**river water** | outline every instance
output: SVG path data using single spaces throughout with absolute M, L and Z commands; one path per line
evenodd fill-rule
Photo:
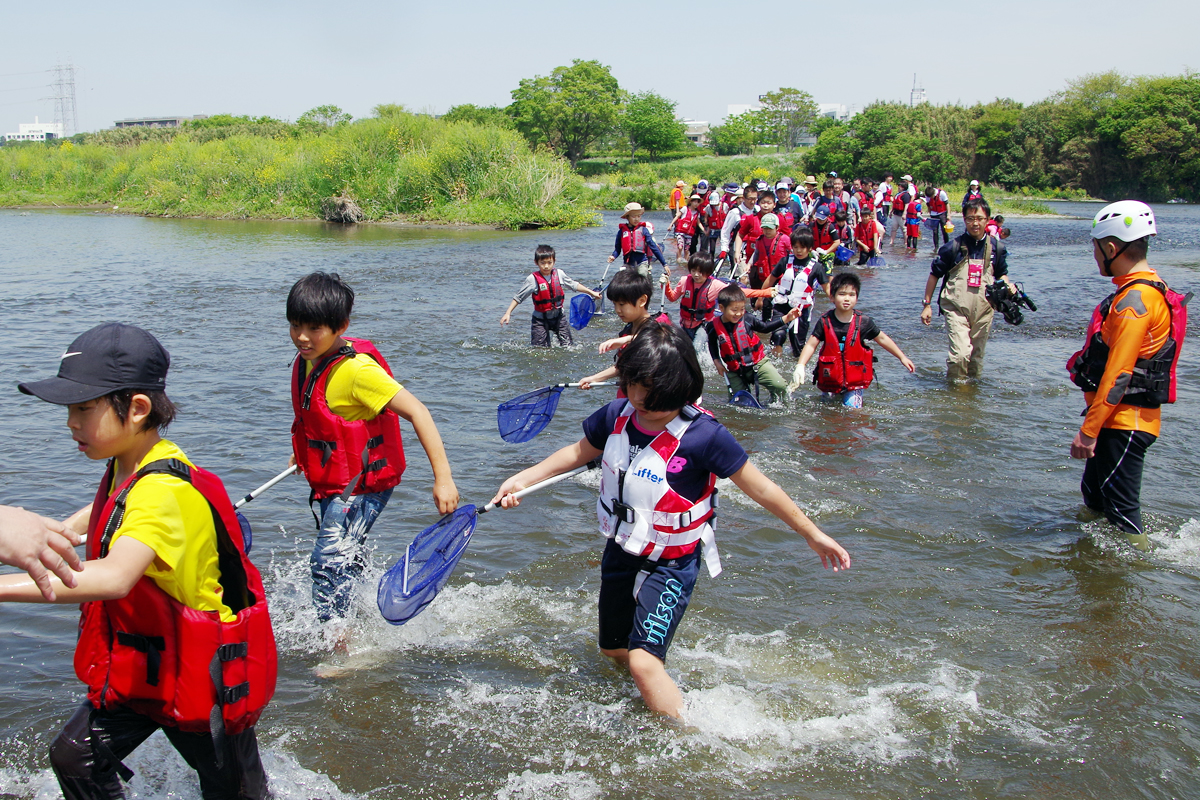
M 727 485 L 718 529 L 726 573 L 701 580 L 667 664 L 684 691 L 689 728 L 679 729 L 649 715 L 630 680 L 599 657 L 594 640 L 600 540 L 594 521 L 595 476 L 559 484 L 512 510 L 484 516 L 454 579 L 427 612 L 402 628 L 385 624 L 374 607 L 374 582 L 418 531 L 435 521 L 428 464 L 409 430 L 409 470 L 372 534 L 371 579 L 363 583 L 350 627 L 350 653 L 340 657 L 308 606 L 307 556 L 314 530 L 302 480 L 287 481 L 248 507 L 280 645 L 280 688 L 258 727 L 264 758 L 279 798 L 571 798 L 1200 797 L 1200 664 L 1196 656 L 1200 595 L 1200 506 L 1195 449 L 1200 412 L 1200 346 L 1186 347 L 1179 368 L 1179 402 L 1165 411 L 1162 439 L 1149 451 L 1142 499 L 1156 551 L 1139 556 L 1107 524 L 1080 515 L 1079 464 L 1067 456 L 1083 403 L 1062 369 L 1109 284 L 1097 275 L 1088 244 L 1090 204 L 1058 204 L 1064 219 L 1011 220 L 1010 270 L 1040 306 L 1019 328 L 997 321 L 981 383 L 949 389 L 944 380 L 945 332 L 917 321 L 929 257 L 889 253 L 887 267 L 864 271 L 861 304 L 918 364 L 913 376 L 885 353 L 863 411 L 820 404 L 806 386 L 791 407 L 756 412 L 728 407 L 714 380 L 705 397 L 759 466 L 853 554 L 850 572 L 827 573 L 799 539 Z M 571 348 L 531 352 L 524 304 L 507 330 L 496 323 L 543 241 L 557 248 L 561 268 L 590 284 L 599 279 L 617 218 L 583 232 L 515 233 L 117 217 L 94 212 L 0 212 L 0 285 L 10 335 L 0 357 L 9 390 L 0 403 L 0 500 L 63 516 L 89 501 L 103 467 L 74 453 L 62 410 L 16 393 L 16 382 L 50 375 L 73 336 L 105 319 L 137 323 L 156 333 L 173 355 L 169 392 L 183 410 L 170 435 L 239 495 L 280 471 L 288 459 L 290 343 L 283 308 L 288 286 L 311 269 L 337 270 L 359 291 L 351 333 L 376 340 L 404 384 L 428 405 L 441 430 L 464 502 L 485 503 L 503 478 L 580 436 L 579 421 L 610 395 L 567 390 L 550 428 L 529 444 L 505 445 L 495 432 L 495 404 L 533 388 L 589 374 L 608 362 L 594 347 L 618 328 L 612 317 L 598 317 Z M 77 613 L 73 607 L 13 606 L 1 609 L 0 657 L 8 689 L 0 699 L 0 797 L 58 797 L 44 749 L 83 694 L 70 669 Z M 1172 285 L 1200 289 L 1200 208 L 1162 205 L 1152 261 Z M 193 775 L 158 734 L 132 757 L 132 796 L 199 798 Z

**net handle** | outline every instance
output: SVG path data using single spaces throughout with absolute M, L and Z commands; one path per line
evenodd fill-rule
M 552 388 L 578 388 L 582 383 L 576 382 L 569 383 L 557 384 Z M 616 385 L 611 381 L 599 381 L 588 384 L 591 386 L 605 386 Z
M 581 473 L 599 467 L 599 460 L 593 460 L 587 464 L 540 481 L 509 495 L 515 499 L 521 499 L 527 495 Z M 500 507 L 497 503 L 489 503 L 477 511 L 482 514 Z

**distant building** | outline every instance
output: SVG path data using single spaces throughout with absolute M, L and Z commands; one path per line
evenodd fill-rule
M 686 119 L 679 120 L 685 125 L 685 136 L 688 140 L 697 145 L 702 146 L 708 144 L 708 134 L 710 129 L 709 122 Z
M 208 115 L 196 115 L 194 116 L 171 116 L 123 119 L 114 121 L 114 127 L 118 128 L 141 127 L 179 127 L 184 121 L 206 119 Z
M 5 142 L 16 141 L 47 141 L 62 138 L 64 134 L 64 126 L 60 123 L 40 123 L 35 115 L 35 122 L 31 124 L 22 123 L 18 125 L 18 133 L 7 133 L 4 138 Z

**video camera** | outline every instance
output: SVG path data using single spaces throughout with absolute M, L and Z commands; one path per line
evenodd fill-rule
M 1037 311 L 1037 307 L 1024 291 L 1022 285 L 1018 283 L 1009 284 L 1002 279 L 998 279 L 986 288 L 986 298 L 991 306 L 1002 314 L 1006 322 L 1013 325 L 1020 325 L 1024 319 L 1021 309 L 1021 305 L 1032 311 Z

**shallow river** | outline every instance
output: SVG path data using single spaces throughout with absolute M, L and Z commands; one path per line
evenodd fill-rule
M 1200 499 L 1197 462 L 1200 344 L 1187 343 L 1179 369 L 1179 402 L 1165 411 L 1162 439 L 1148 452 L 1143 501 L 1156 551 L 1139 556 L 1109 526 L 1080 515 L 1080 464 L 1067 456 L 1083 401 L 1062 368 L 1107 286 L 1092 262 L 1085 219 L 1012 220 L 1010 266 L 1040 307 L 1020 328 L 997 322 L 981 384 L 951 389 L 944 382 L 945 337 L 939 319 L 927 330 L 917 320 L 930 255 L 888 254 L 889 267 L 864 271 L 861 303 L 919 366 L 910 376 L 886 353 L 861 412 L 820 404 L 806 386 L 791 407 L 755 412 L 727 407 L 710 367 L 706 400 L 767 473 L 853 555 L 849 573 L 827 573 L 801 541 L 728 485 L 719 530 L 725 574 L 702 579 L 667 664 L 684 691 L 689 728 L 666 725 L 646 712 L 631 681 L 597 655 L 594 622 L 601 540 L 594 527 L 595 477 L 553 486 L 515 510 L 487 515 L 449 587 L 421 617 L 398 629 L 382 621 L 374 605 L 374 582 L 418 531 L 435 521 L 428 463 L 408 428 L 409 471 L 373 532 L 372 576 L 361 587 L 344 658 L 309 609 L 307 557 L 314 531 L 302 480 L 287 481 L 249 506 L 280 647 L 279 690 L 259 725 L 260 742 L 277 797 L 576 798 L 1200 797 L 1200 625 Z M 505 445 L 496 434 L 495 404 L 533 388 L 589 374 L 608 362 L 594 348 L 619 325 L 598 316 L 569 349 L 530 351 L 526 302 L 505 330 L 496 323 L 543 241 L 557 248 L 561 268 L 590 284 L 599 280 L 616 218 L 586 232 L 512 233 L 112 217 L 102 213 L 0 212 L 0 285 L 9 336 L 0 353 L 0 500 L 63 516 L 89 501 L 103 467 L 75 454 L 62 410 L 16 393 L 16 382 L 49 376 L 73 336 L 105 319 L 138 323 L 154 332 L 174 356 L 168 390 L 183 411 L 170 436 L 240 495 L 287 465 L 291 344 L 283 311 L 288 286 L 312 269 L 336 270 L 359 291 L 351 334 L 375 339 L 405 385 L 428 405 L 440 427 L 464 502 L 485 502 L 503 478 L 578 437 L 580 420 L 610 395 L 568 390 L 550 427 L 530 444 Z M 83 694 L 71 671 L 76 609 L 10 606 L 1 608 L 0 797 L 58 797 L 44 749 Z M 1173 286 L 1200 289 L 1200 208 L 1162 205 L 1151 260 Z M 132 757 L 132 796 L 199 798 L 194 776 L 158 734 Z M 1062 213 L 1090 217 L 1096 206 L 1060 203 Z

